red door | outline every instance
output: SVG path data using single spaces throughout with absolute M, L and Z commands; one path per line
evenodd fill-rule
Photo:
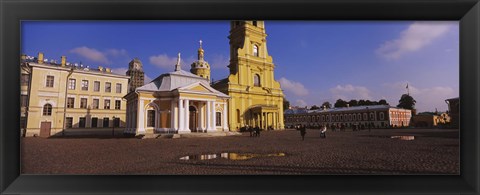
M 51 133 L 51 122 L 41 122 L 40 135 L 40 137 L 49 137 Z

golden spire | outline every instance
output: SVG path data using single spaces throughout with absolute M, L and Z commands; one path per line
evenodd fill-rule
M 203 61 L 204 59 L 204 50 L 202 48 L 202 40 L 199 41 L 200 45 L 200 46 L 198 50 L 198 59 L 199 61 Z

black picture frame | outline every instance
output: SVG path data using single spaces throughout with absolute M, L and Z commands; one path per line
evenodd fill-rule
M 142 194 L 150 193 L 217 194 L 269 193 L 274 194 L 440 194 L 480 194 L 479 175 L 479 142 L 479 110 L 480 25 L 480 6 L 477 0 L 304 0 L 290 1 L 266 0 L 182 0 L 178 1 L 128 0 L 99 0 L 95 1 L 67 0 L 0 0 L 1 45 L 0 50 L 0 132 L 1 146 L 0 189 L 3 194 Z M 117 176 L 73 175 L 20 175 L 20 136 L 19 132 L 20 84 L 20 21 L 25 20 L 250 20 L 248 19 L 270 20 L 460 20 L 460 135 L 461 163 L 460 175 L 384 176 L 353 175 L 297 176 L 162 176 L 139 175 Z

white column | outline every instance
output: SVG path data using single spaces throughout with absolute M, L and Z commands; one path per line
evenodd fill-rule
M 213 118 L 212 122 L 212 126 L 214 131 L 215 131 L 217 130 L 216 125 L 216 112 L 215 105 L 215 101 L 213 101 L 212 104 L 212 120 Z
M 222 119 L 223 123 L 223 129 L 224 131 L 228 131 L 229 130 L 228 127 L 227 119 L 228 121 L 227 112 L 227 103 L 226 103 L 222 106 L 224 106 L 223 109 Z
M 137 124 L 137 133 L 135 134 L 145 134 L 144 123 L 145 122 L 144 117 L 145 113 L 144 112 L 144 100 L 140 99 L 138 99 L 139 103 L 139 106 L 137 110 L 138 117 Z
M 184 128 L 185 130 L 191 132 L 189 128 L 189 120 L 190 122 L 189 115 L 190 115 L 189 110 L 189 100 L 187 99 L 185 99 L 184 108 L 185 106 L 185 121 L 184 125 L 185 123 Z
M 210 107 L 211 103 L 210 101 L 207 101 L 206 106 L 206 114 L 205 112 L 206 118 L 206 127 L 207 132 L 211 130 L 212 129 L 211 126 L 211 122 L 210 124 L 211 118 L 210 114 L 211 106 Z
M 204 132 L 205 128 L 204 126 L 205 114 L 205 104 L 204 102 L 200 102 L 199 111 L 199 126 L 198 130 L 201 130 L 199 131 Z
M 170 116 L 171 117 L 170 126 L 170 130 L 175 130 L 175 101 L 173 100 L 171 100 Z
M 179 99 L 178 104 L 178 130 L 177 128 L 178 132 L 179 132 L 183 130 L 184 130 L 183 123 L 184 125 L 184 116 L 183 111 L 184 113 L 183 104 L 183 99 Z

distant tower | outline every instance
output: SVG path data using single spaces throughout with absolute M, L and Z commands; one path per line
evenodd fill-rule
M 192 63 L 191 66 L 190 72 L 194 74 L 207 79 L 210 80 L 210 66 L 207 61 L 204 60 L 204 51 L 202 47 L 202 42 L 200 39 L 199 44 L 200 42 L 200 46 L 198 50 L 198 60 Z
M 144 74 L 142 62 L 137 58 L 135 58 L 129 63 L 129 67 L 127 72 L 126 73 L 129 77 L 130 75 L 129 88 L 129 92 L 133 91 L 138 87 L 140 87 L 144 85 Z

